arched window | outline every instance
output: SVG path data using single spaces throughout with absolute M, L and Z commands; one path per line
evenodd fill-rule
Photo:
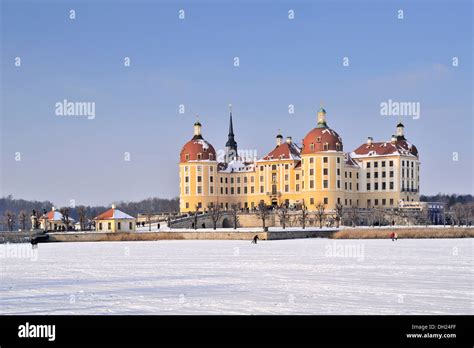
M 329 144 L 328 143 L 324 143 L 323 146 L 323 150 L 329 150 Z
M 310 150 L 313 151 L 314 151 L 315 148 L 314 143 L 311 143 L 310 146 Z

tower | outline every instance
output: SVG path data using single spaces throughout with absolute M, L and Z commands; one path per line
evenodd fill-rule
M 233 126 L 232 113 L 232 105 L 230 104 L 229 106 L 230 116 L 229 131 L 228 136 L 228 140 L 226 143 L 226 153 L 225 162 L 227 163 L 233 160 L 237 159 L 237 143 L 234 138 Z
M 326 112 L 322 105 L 321 106 L 317 115 L 317 127 L 320 128 L 325 128 L 327 127 L 326 118 Z
M 400 122 L 397 126 L 396 135 L 398 140 L 405 140 L 404 133 L 404 125 Z

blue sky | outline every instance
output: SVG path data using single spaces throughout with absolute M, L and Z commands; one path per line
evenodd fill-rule
M 315 125 L 317 108 L 322 100 L 327 111 L 328 124 L 342 136 L 345 150 L 352 151 L 370 135 L 376 140 L 389 140 L 399 117 L 380 115 L 380 103 L 388 100 L 420 102 L 421 119 L 404 117 L 406 136 L 421 152 L 421 193 L 472 193 L 473 161 L 472 2 L 466 1 L 187 1 L 3 1 L 2 5 L 1 49 L 1 194 L 30 199 L 49 199 L 62 206 L 74 199 L 77 204 L 106 204 L 118 200 L 136 200 L 152 196 L 171 197 L 178 195 L 178 157 L 182 145 L 191 138 L 196 113 L 200 115 L 204 137 L 220 150 L 225 145 L 228 122 L 228 103 L 233 104 L 236 139 L 241 149 L 256 150 L 261 157 L 271 150 L 278 130 L 299 142 Z M 60 117 L 55 115 L 55 103 L 63 100 L 96 102 L 96 117 L 92 120 L 82 117 Z M 22 57 L 22 67 L 14 67 L 14 57 Z M 131 67 L 123 67 L 123 57 L 131 57 Z M 69 9 L 76 10 L 76 20 L 69 20 Z M 399 8 L 404 10 L 404 20 L 396 19 Z M 185 9 L 185 21 L 178 18 L 179 9 Z M 458 57 L 460 66 L 452 67 L 452 57 Z M 295 105 L 295 114 L 288 114 L 288 104 Z M 288 20 L 289 9 L 295 10 L 295 19 Z M 233 57 L 240 57 L 240 67 L 234 67 Z M 185 115 L 178 112 L 179 104 L 185 104 Z M 343 67 L 342 58 L 349 57 L 349 67 Z M 124 162 L 124 152 L 129 152 L 132 160 Z M 459 152 L 459 161 L 453 161 L 453 152 Z M 21 161 L 15 161 L 16 152 L 21 153 Z

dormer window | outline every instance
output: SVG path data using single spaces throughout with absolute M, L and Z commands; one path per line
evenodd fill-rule
M 319 144 L 321 141 L 321 137 L 317 137 L 317 139 L 316 139 Z
M 188 161 L 189 161 L 189 157 L 190 159 L 189 154 L 185 154 L 185 160 Z
M 284 159 L 284 155 L 280 155 L 279 157 L 280 159 Z
M 336 143 L 336 150 L 339 151 L 340 151 L 341 148 L 340 143 Z
M 209 160 L 213 160 L 214 158 L 213 159 L 213 155 L 211 152 L 209 155 Z
M 329 151 L 329 144 L 328 143 L 324 143 L 323 146 L 323 150 L 327 151 L 328 149 Z
M 311 143 L 310 146 L 310 150 L 313 151 L 314 151 L 315 148 L 314 143 Z
M 197 159 L 200 160 L 202 159 L 202 154 L 200 153 L 197 154 Z

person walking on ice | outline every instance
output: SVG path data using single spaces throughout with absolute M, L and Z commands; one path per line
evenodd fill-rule
M 256 234 L 253 238 L 251 243 L 253 244 L 257 244 L 257 240 L 259 240 L 258 234 L 257 236 Z

